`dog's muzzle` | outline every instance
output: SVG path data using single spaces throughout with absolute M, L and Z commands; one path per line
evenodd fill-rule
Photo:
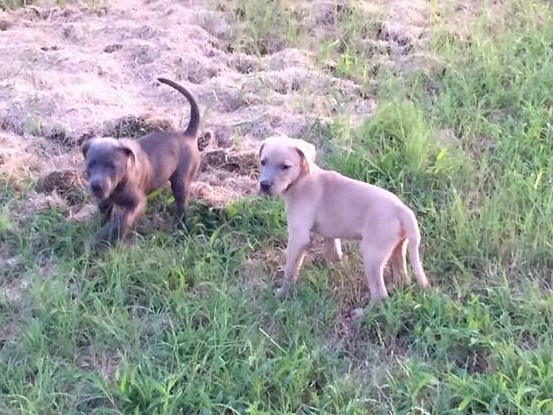
M 268 180 L 263 180 L 259 182 L 259 192 L 260 194 L 271 195 L 272 182 Z
M 94 180 L 90 181 L 89 186 L 91 192 L 97 199 L 101 200 L 105 199 L 108 195 L 108 186 L 105 182 L 101 181 Z

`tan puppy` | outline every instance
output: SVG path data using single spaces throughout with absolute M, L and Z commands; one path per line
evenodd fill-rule
M 414 213 L 396 196 L 388 191 L 373 185 L 351 179 L 336 172 L 324 170 L 315 164 L 315 146 L 304 141 L 283 136 L 272 136 L 263 141 L 259 151 L 260 175 L 258 192 L 265 195 L 282 195 L 285 201 L 288 231 L 288 240 L 284 281 L 282 287 L 276 291 L 278 297 L 286 293 L 291 283 L 295 283 L 312 231 L 324 238 L 326 256 L 330 260 L 341 260 L 342 255 L 340 239 L 360 240 L 360 248 L 364 264 L 366 277 L 373 301 L 383 300 L 388 296 L 383 277 L 384 266 L 390 259 L 393 271 L 404 281 L 409 282 L 405 259 L 407 247 L 412 268 L 419 285 L 426 288 L 429 284 L 419 257 L 420 232 Z

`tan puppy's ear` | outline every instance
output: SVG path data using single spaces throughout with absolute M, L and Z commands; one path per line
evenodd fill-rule
M 262 158 L 261 157 L 262 152 L 265 145 L 265 141 L 263 141 L 260 146 L 258 153 L 258 159 Z
M 269 143 L 269 144 L 277 141 L 281 141 L 283 137 L 284 136 L 269 136 L 264 139 L 261 144 L 258 153 L 258 158 L 260 158 L 262 154 L 262 152 L 265 146 Z M 286 137 L 285 137 L 283 138 L 288 138 Z
M 309 143 L 304 140 L 300 139 L 292 139 L 293 146 L 295 147 L 305 161 L 307 166 L 308 171 L 311 171 L 314 164 L 315 164 L 316 150 L 315 146 L 313 144 Z

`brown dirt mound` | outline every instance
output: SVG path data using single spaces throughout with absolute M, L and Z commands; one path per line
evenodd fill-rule
M 38 193 L 50 194 L 55 192 L 67 202 L 68 206 L 74 206 L 84 204 L 88 197 L 85 182 L 85 180 L 80 171 L 76 170 L 64 170 L 62 171 L 54 171 L 42 178 L 38 180 L 35 189 Z
M 218 149 L 209 151 L 203 153 L 202 158 L 202 162 L 200 167 L 200 171 L 217 170 L 225 171 L 237 174 L 241 176 L 250 176 L 258 171 L 257 158 L 257 151 L 230 151 L 223 149 Z
M 0 68 L 0 129 L 0 140 L 10 142 L 6 149 L 0 146 L 0 173 L 18 180 L 24 175 L 36 178 L 60 169 L 59 181 L 68 180 L 67 189 L 58 183 L 56 191 L 68 192 L 73 182 L 63 171 L 81 167 L 82 159 L 78 147 L 84 139 L 94 136 L 135 137 L 148 132 L 183 127 L 188 123 L 189 104 L 176 91 L 155 81 L 161 75 L 179 82 L 194 94 L 202 110 L 202 130 L 198 146 L 206 153 L 202 171 L 192 191 L 217 203 L 253 192 L 256 165 L 248 151 L 256 148 L 260 140 L 274 133 L 306 138 L 310 126 L 343 113 L 354 121 L 371 113 L 375 103 L 376 91 L 360 87 L 355 77 L 345 79 L 334 71 L 320 69 L 320 56 L 283 43 L 282 31 L 267 28 L 277 37 L 258 41 L 257 46 L 265 49 L 261 56 L 247 53 L 246 44 L 252 39 L 238 39 L 244 11 L 239 3 L 191 1 L 170 3 L 160 0 L 115 0 L 103 5 L 69 0 L 62 8 L 47 0 L 37 0 L 33 6 L 1 14 L 0 54 L 11 57 Z M 355 16 L 367 16 L 367 22 L 374 18 L 376 9 L 385 5 L 380 39 L 376 39 L 376 30 L 370 22 L 362 29 L 375 38 L 355 47 L 375 61 L 375 73 L 389 55 L 422 39 L 428 14 L 423 1 L 360 2 L 324 1 L 320 2 L 299 2 L 291 6 L 289 11 L 319 44 L 336 38 L 336 31 Z M 80 196 L 70 195 L 67 203 L 78 203 Z
M 118 138 L 136 138 L 151 132 L 171 130 L 174 128 L 172 121 L 165 119 L 151 119 L 147 116 L 136 116 L 128 115 L 112 121 L 106 122 L 106 126 L 103 135 Z

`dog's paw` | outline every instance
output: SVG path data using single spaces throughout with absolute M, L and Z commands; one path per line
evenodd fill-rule
M 112 247 L 115 243 L 110 236 L 110 228 L 108 224 L 98 230 L 95 234 L 94 237 L 89 246 L 90 251 L 100 253 L 105 251 Z
M 289 290 L 289 285 L 287 284 L 284 285 L 278 288 L 274 291 L 274 296 L 279 299 L 283 299 L 287 294 Z
M 384 294 L 371 295 L 370 302 L 373 305 L 377 305 L 383 302 L 388 299 L 388 293 Z
M 362 308 L 356 308 L 349 311 L 348 316 L 352 321 L 359 320 L 364 314 L 364 309 Z
M 175 221 L 175 229 L 179 232 L 185 233 L 189 233 L 189 227 L 185 216 L 181 217 L 183 218 L 177 218 Z
M 342 262 L 342 255 L 338 255 L 334 253 L 333 254 L 329 254 L 325 255 L 325 259 L 328 265 L 330 265 Z
M 111 245 L 104 241 L 99 241 L 95 239 L 92 239 L 85 243 L 85 252 L 87 256 L 92 257 L 102 256 L 107 253 Z
M 105 240 L 101 239 L 99 240 L 94 240 L 92 244 L 91 245 L 91 250 L 96 253 L 101 253 L 105 252 L 114 246 L 113 245 L 113 244 Z

